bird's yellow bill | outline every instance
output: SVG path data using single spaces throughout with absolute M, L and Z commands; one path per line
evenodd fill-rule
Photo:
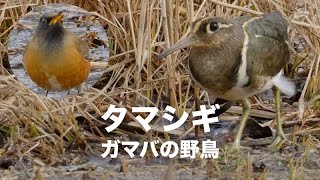
M 186 38 L 173 45 L 173 46 L 161 52 L 157 57 L 157 59 L 162 59 L 169 55 L 170 54 L 176 51 L 184 48 L 189 47 L 193 45 L 197 42 L 197 38 L 193 35 L 191 35 Z
M 60 22 L 63 18 L 65 16 L 61 13 L 63 12 L 61 10 L 57 15 L 53 17 L 51 21 L 50 20 L 49 25 L 53 25 Z

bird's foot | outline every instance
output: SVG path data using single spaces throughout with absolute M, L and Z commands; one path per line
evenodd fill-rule
M 77 93 L 78 95 L 84 91 L 84 85 L 82 84 L 76 87 L 77 89 Z
M 274 150 L 272 151 L 277 151 L 281 149 L 281 148 L 285 142 L 289 142 L 287 138 L 286 137 L 283 132 L 279 133 L 277 131 L 276 136 L 276 137 L 273 142 L 269 147 L 269 149 Z

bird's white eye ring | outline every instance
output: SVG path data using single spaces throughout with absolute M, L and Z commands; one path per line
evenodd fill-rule
M 216 31 L 219 30 L 220 26 L 219 28 L 219 23 L 217 22 L 212 22 L 208 24 L 207 25 L 206 29 L 207 33 L 211 34 Z
M 206 28 L 206 32 L 209 34 L 212 34 L 220 29 L 221 29 L 225 28 L 226 29 L 233 27 L 233 24 L 230 23 L 230 24 L 225 23 L 225 24 L 218 22 L 212 22 L 208 24 L 207 24 Z

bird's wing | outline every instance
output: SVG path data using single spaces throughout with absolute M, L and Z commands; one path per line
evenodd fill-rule
M 249 21 L 247 27 L 247 31 L 253 34 L 264 36 L 275 39 L 281 41 L 287 41 L 288 39 L 287 29 L 288 27 L 288 21 L 283 17 L 279 11 L 274 11 L 274 12 L 267 14 L 266 14 L 261 17 L 252 18 L 250 23 Z
M 82 53 L 82 55 L 86 56 L 89 51 L 88 45 L 83 41 L 81 39 L 77 38 L 77 46 L 78 50 Z
M 69 34 L 66 36 L 69 37 L 74 44 L 73 44 L 77 49 L 84 57 L 88 54 L 89 50 L 89 48 L 86 42 L 81 39 L 77 37 L 72 33 L 68 31 L 64 32 Z
M 249 76 L 249 84 L 251 79 L 258 76 L 273 77 L 277 75 L 288 62 L 290 59 L 290 54 L 287 43 L 288 37 L 287 32 L 288 22 L 282 17 L 280 12 L 276 11 L 265 15 L 261 17 L 254 18 L 244 23 L 243 26 L 245 33 L 246 38 L 243 48 L 247 48 L 245 54 L 247 61 L 247 73 Z M 247 41 L 247 47 L 246 44 L 246 39 Z

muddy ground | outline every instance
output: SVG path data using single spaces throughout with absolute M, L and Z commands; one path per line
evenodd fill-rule
M 306 146 L 300 146 L 288 145 L 278 152 L 272 152 L 267 146 L 261 147 L 255 147 L 251 145 L 264 140 L 249 140 L 245 142 L 247 147 L 251 146 L 251 149 L 242 149 L 241 154 L 231 153 L 226 153 L 228 145 L 223 149 L 220 149 L 219 159 L 205 160 L 198 158 L 192 160 L 188 159 L 167 159 L 162 157 L 154 158 L 150 157 L 146 158 L 131 158 L 123 152 L 117 159 L 101 158 L 101 151 L 95 151 L 96 156 L 72 152 L 68 154 L 69 158 L 74 160 L 64 162 L 59 165 L 47 166 L 42 166 L 33 158 L 24 159 L 19 161 L 7 169 L 3 169 L 4 163 L 0 172 L 1 179 L 98 179 L 173 179 L 267 179 L 288 179 L 294 177 L 294 179 L 319 179 L 320 171 L 320 156 L 316 149 L 312 149 Z M 270 141 L 270 138 L 266 138 L 265 141 Z M 308 144 L 308 140 L 304 143 Z

